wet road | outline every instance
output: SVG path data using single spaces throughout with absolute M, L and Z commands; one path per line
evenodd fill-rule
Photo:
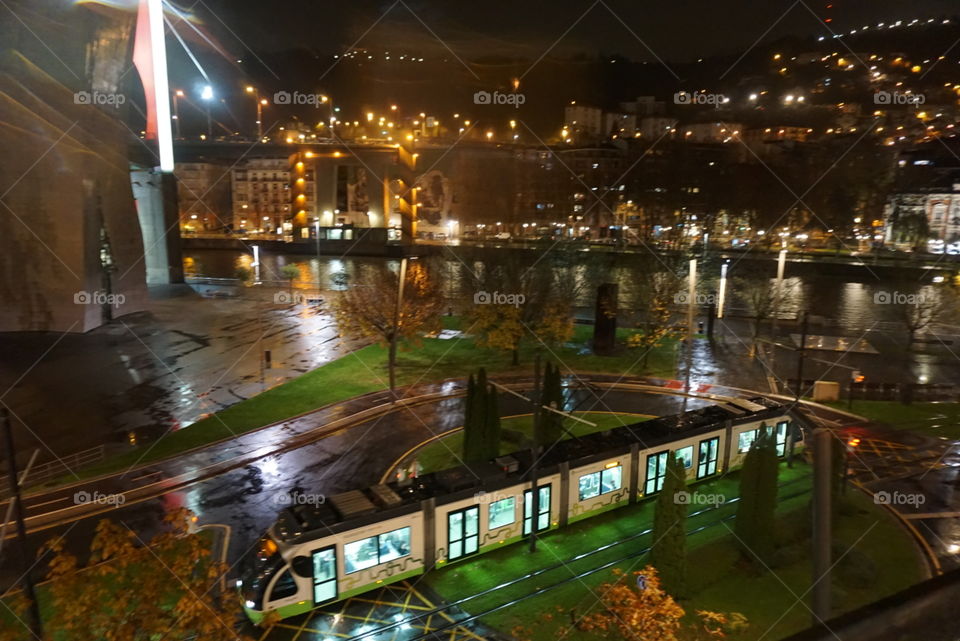
M 52 537 L 64 537 L 70 549 L 79 554 L 85 550 L 97 521 L 106 517 L 122 523 L 145 539 L 157 531 L 164 512 L 175 507 L 186 507 L 198 514 L 200 524 L 220 523 L 232 527 L 227 561 L 235 563 L 273 521 L 290 493 L 328 495 L 374 484 L 400 455 L 429 437 L 462 425 L 462 398 L 457 397 L 403 408 L 363 421 L 292 450 L 263 457 L 256 455 L 261 449 L 283 447 L 282 440 L 294 431 L 288 425 L 249 435 L 245 446 L 233 445 L 218 452 L 222 458 L 245 453 L 255 458 L 254 462 L 199 481 L 184 488 L 138 502 L 131 500 L 119 506 L 106 501 L 96 507 L 103 512 L 53 527 L 33 521 L 38 529 L 29 537 L 34 546 Z M 580 390 L 572 392 L 570 404 L 579 411 L 601 410 L 660 415 L 679 412 L 683 401 L 675 396 L 612 390 Z M 152 471 L 169 475 L 199 471 L 206 465 L 203 452 L 183 460 L 138 471 L 131 479 Z M 29 515 L 66 505 L 76 505 L 76 487 L 54 493 L 62 503 L 51 505 L 49 495 L 27 501 Z M 529 413 L 529 404 L 515 397 L 503 394 L 500 412 L 505 415 Z M 0 574 L 0 586 L 15 578 L 9 563 Z M 689 410 L 707 404 L 706 400 L 690 399 Z M 105 498 L 112 490 L 108 485 L 99 490 Z M 93 486 L 83 489 L 92 497 Z

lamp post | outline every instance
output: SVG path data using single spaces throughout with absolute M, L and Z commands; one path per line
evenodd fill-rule
M 262 140 L 262 107 L 267 103 L 266 99 L 261 99 L 256 88 L 252 86 L 246 86 L 246 92 L 253 95 L 255 100 L 256 108 L 257 141 Z
M 181 139 L 181 127 L 179 113 L 179 98 L 184 97 L 184 91 L 179 89 L 174 92 L 173 101 L 174 113 L 173 120 L 175 121 L 176 129 L 176 135 L 177 139 Z
M 201 99 L 205 101 L 206 105 L 207 127 L 207 139 L 212 138 L 212 125 L 210 105 L 214 98 L 214 93 L 212 87 L 209 85 L 205 85 L 201 92 Z

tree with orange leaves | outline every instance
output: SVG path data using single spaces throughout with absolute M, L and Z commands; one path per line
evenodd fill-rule
M 557 638 L 562 638 L 575 631 L 602 639 L 622 639 L 630 641 L 712 641 L 726 638 L 729 632 L 744 629 L 747 620 L 738 612 L 729 615 L 703 610 L 696 611 L 696 622 L 684 622 L 685 611 L 673 598 L 662 589 L 656 569 L 649 565 L 629 575 L 614 569 L 615 582 L 602 584 L 594 593 L 599 600 L 592 610 L 579 617 L 574 609 L 567 612 L 571 623 L 555 631 Z M 533 629 L 519 625 L 510 632 L 521 641 L 527 641 L 533 637 Z M 548 626 L 564 614 L 563 608 L 557 608 L 557 612 L 542 615 L 542 624 Z

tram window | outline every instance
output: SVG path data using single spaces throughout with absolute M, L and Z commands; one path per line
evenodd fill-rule
M 584 475 L 579 478 L 579 500 L 581 501 L 598 496 L 600 493 L 600 472 L 596 472 L 590 474 Z
M 701 479 L 716 473 L 719 447 L 719 437 L 715 437 L 700 441 L 699 448 L 699 455 L 697 471 L 697 479 Z
M 615 466 L 601 471 L 601 494 L 612 492 L 621 488 L 622 480 L 622 468 L 619 464 Z
M 380 535 L 346 544 L 344 548 L 344 557 L 346 573 L 352 573 L 408 555 L 410 551 L 410 527 L 405 527 Z
M 782 457 L 786 455 L 788 431 L 788 421 L 784 421 L 777 424 L 776 433 L 776 448 L 778 457 Z
M 739 434 L 739 445 L 738 449 L 740 453 L 744 453 L 748 452 L 752 444 L 757 437 L 759 430 L 755 429 L 753 430 L 748 430 Z
M 593 473 L 584 475 L 579 478 L 579 500 L 581 501 L 617 490 L 622 487 L 622 466 L 618 465 Z
M 676 450 L 676 456 L 682 460 L 685 469 L 690 469 L 693 464 L 693 445 Z
M 379 553 L 378 546 L 378 536 L 367 538 L 344 545 L 344 557 L 346 573 L 356 572 L 378 564 Z
M 380 553 L 379 562 L 382 563 L 408 555 L 410 552 L 410 527 L 405 527 L 379 536 L 380 544 Z
M 275 601 L 293 596 L 298 592 L 298 587 L 296 582 L 289 570 L 285 570 L 278 578 L 271 591 L 270 600 Z
M 506 526 L 515 522 L 515 497 L 510 497 L 489 504 L 489 529 L 492 530 Z

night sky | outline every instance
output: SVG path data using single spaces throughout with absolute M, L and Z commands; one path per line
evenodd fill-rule
M 957 2 L 949 0 L 833 0 L 833 9 L 827 9 L 828 0 L 765 0 L 758 2 L 739 0 L 678 0 L 666 2 L 610 0 L 445 1 L 427 0 L 378 0 L 265 2 L 261 0 L 201 0 L 194 10 L 230 49 L 241 52 L 245 45 L 256 50 L 278 50 L 300 46 L 337 52 L 359 40 L 359 45 L 374 48 L 415 47 L 428 53 L 445 49 L 438 37 L 459 56 L 472 58 L 492 54 L 536 60 L 556 42 L 550 55 L 563 56 L 578 52 L 617 53 L 635 59 L 688 61 L 703 56 L 741 51 L 761 39 L 769 40 L 786 35 L 820 35 L 828 32 L 819 18 L 833 17 L 830 28 L 847 30 L 869 24 L 957 14 Z

